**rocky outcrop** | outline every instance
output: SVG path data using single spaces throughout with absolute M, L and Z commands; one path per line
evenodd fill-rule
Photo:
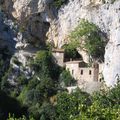
M 66 39 L 64 39 L 69 33 L 72 30 L 78 25 L 80 19 L 86 19 L 91 22 L 92 22 L 97 25 L 98 25 L 102 32 L 106 33 L 106 34 L 109 40 L 109 41 L 106 47 L 105 58 L 105 63 L 103 75 L 104 75 L 104 80 L 105 80 L 107 85 L 109 86 L 113 86 L 116 82 L 119 75 L 120 77 L 120 66 L 119 62 L 120 56 L 119 52 L 120 34 L 120 1 L 117 1 L 113 3 L 110 3 L 110 1 L 106 2 L 106 3 L 95 1 L 92 3 L 91 4 L 90 0 L 70 0 L 69 4 L 60 9 L 59 13 L 58 14 L 59 31 L 58 34 L 58 40 L 60 44 L 64 44 L 64 43 Z
M 53 0 L 19 0 L 1 0 L 0 3 L 1 8 L 0 9 L 5 12 L 8 18 L 10 19 L 15 18 L 12 20 L 16 20 L 14 19 L 18 20 L 16 21 L 19 26 L 19 31 L 23 33 L 23 37 L 25 38 L 26 36 L 26 42 L 31 42 L 35 47 L 37 44 L 37 48 L 40 44 L 43 44 L 47 38 L 46 34 L 48 31 L 50 24 L 50 22 L 54 19 L 56 15 L 56 10 L 55 12 L 54 7 L 50 7 L 52 6 L 50 5 Z
M 23 35 L 23 39 L 25 37 L 25 43 L 23 42 L 24 45 L 26 42 L 38 47 L 46 40 L 50 41 L 51 42 L 56 46 L 54 47 L 60 47 L 67 42 L 68 36 L 71 31 L 77 26 L 81 18 L 82 19 L 86 19 L 91 22 L 92 22 L 98 26 L 99 26 L 100 30 L 106 34 L 109 41 L 106 47 L 104 73 L 103 71 L 104 78 L 108 86 L 114 85 L 120 75 L 120 68 L 119 61 L 120 57 L 119 53 L 120 53 L 119 46 L 120 42 L 119 38 L 120 38 L 120 0 L 116 0 L 113 4 L 112 0 L 69 0 L 69 4 L 62 6 L 57 12 L 55 9 L 51 4 L 54 0 L 10 0 L 4 4 L 8 10 L 12 14 L 14 18 L 18 20 L 25 29 L 22 31 Z M 84 56 L 86 56 L 86 53 L 84 53 Z M 18 46 L 23 44 L 20 43 Z
M 15 51 L 15 47 L 16 41 L 14 41 L 15 33 L 15 31 L 13 29 L 13 25 L 11 21 L 6 19 L 6 17 L 4 13 L 0 11 L 0 77 L 2 77 L 8 69 L 8 68 L 10 61 L 11 57 L 14 53 Z
M 0 48 L 4 48 L 5 46 L 8 47 L 11 52 L 15 50 L 15 45 L 16 43 L 13 38 L 15 37 L 15 33 L 12 28 L 9 28 L 11 27 L 7 24 L 11 24 L 11 21 L 8 20 L 7 22 L 5 19 L 5 17 L 3 13 L 0 13 Z
M 29 17 L 30 15 L 38 13 L 43 13 L 42 15 L 46 20 L 48 19 L 46 19 L 48 15 L 49 14 L 47 13 L 52 11 L 47 11 L 51 9 L 50 7 L 49 9 L 49 4 L 54 0 L 15 0 L 14 3 L 13 7 L 14 9 L 13 13 L 12 11 L 13 16 L 19 20 L 23 20 Z M 52 17 L 52 12 L 51 14 Z

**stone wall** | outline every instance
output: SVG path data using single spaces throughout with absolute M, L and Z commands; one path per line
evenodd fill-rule
M 72 77 L 78 81 L 78 85 L 80 85 L 87 82 L 94 82 L 94 81 L 98 82 L 99 80 L 99 65 L 91 67 L 87 67 L 83 66 L 85 67 L 80 67 L 81 62 L 79 61 L 72 61 L 64 63 L 66 64 L 66 70 L 69 70 Z
M 54 51 L 52 52 L 53 58 L 53 59 L 55 62 L 57 64 L 62 67 L 64 66 L 64 52 L 62 51 Z
M 66 70 L 69 70 L 71 75 L 72 77 L 73 75 L 74 79 L 78 80 L 79 78 L 79 61 L 69 61 L 71 62 L 66 62 L 65 64 Z
M 94 81 L 94 68 L 79 68 L 79 81 Z

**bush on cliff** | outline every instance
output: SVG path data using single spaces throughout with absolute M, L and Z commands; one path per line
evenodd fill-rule
M 89 55 L 93 57 L 92 58 L 96 59 L 100 59 L 103 60 L 104 56 L 106 42 L 103 38 L 105 37 L 102 34 L 102 33 L 98 27 L 94 24 L 89 22 L 86 20 L 81 20 L 80 24 L 72 31 L 69 37 L 70 39 L 70 44 L 74 43 L 74 45 L 76 48 L 79 47 L 87 52 L 88 52 Z

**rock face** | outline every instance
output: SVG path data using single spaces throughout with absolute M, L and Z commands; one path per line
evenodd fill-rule
M 112 4 L 110 3 L 105 3 L 107 4 L 102 3 L 102 1 L 95 0 L 94 2 L 90 2 L 90 0 L 70 0 L 69 4 L 66 6 L 60 9 L 59 13 L 58 14 L 59 20 L 58 18 L 59 24 L 59 32 L 58 36 L 59 40 L 59 43 L 64 43 L 63 39 L 70 31 L 76 27 L 79 22 L 80 19 L 82 18 L 94 23 L 99 26 L 100 29 L 107 34 L 109 41 L 106 47 L 105 58 L 105 63 L 103 75 L 104 75 L 104 80 L 105 80 L 107 85 L 109 86 L 113 86 L 116 82 L 120 74 L 120 63 L 119 65 L 120 53 L 119 51 L 120 47 L 120 11 L 120 1 L 117 1 Z
M 19 22 L 25 29 L 22 29 L 22 33 L 23 32 L 27 31 L 25 35 L 23 36 L 27 36 L 27 38 L 28 42 L 32 42 L 32 44 L 34 44 L 38 46 L 44 42 L 47 38 L 46 34 L 48 31 L 51 21 L 55 18 L 56 14 L 54 7 L 51 7 L 50 4 L 51 4 L 53 0 L 17 0 L 13 1 L 13 6 L 10 6 L 14 9 L 11 12 L 11 13 L 15 19 L 17 19 Z
M 44 12 L 43 16 L 46 18 L 48 10 L 47 12 L 48 8 L 49 10 L 49 4 L 54 0 L 15 0 L 14 2 L 13 9 L 14 7 L 15 11 L 13 11 L 13 16 L 18 19 L 22 20 L 26 18 L 32 14 L 39 13 L 40 13 Z
M 77 26 L 81 18 L 82 19 L 86 19 L 91 22 L 95 24 L 106 34 L 109 41 L 106 47 L 105 58 L 105 62 L 103 74 L 107 85 L 109 86 L 113 86 L 116 82 L 120 74 L 120 65 L 119 61 L 120 57 L 120 8 L 120 0 L 116 0 L 113 4 L 111 1 L 113 0 L 69 0 L 69 3 L 61 7 L 59 11 L 56 11 L 54 7 L 51 5 L 53 1 L 54 0 L 10 0 L 4 4 L 8 10 L 12 14 L 14 18 L 18 20 L 21 24 L 25 24 L 25 31 L 22 37 L 26 36 L 26 41 L 30 43 L 30 42 L 36 46 L 40 46 L 41 42 L 47 40 L 53 43 L 56 47 L 60 47 L 67 42 L 67 37 L 72 30 Z
M 11 21 L 7 20 L 9 21 L 5 21 L 5 17 L 3 13 L 0 12 L 0 48 L 4 48 L 5 46 L 8 47 L 11 52 L 13 52 L 15 49 L 15 45 L 16 43 L 13 38 L 15 37 L 15 33 L 12 28 L 10 28 L 8 24 L 11 24 Z

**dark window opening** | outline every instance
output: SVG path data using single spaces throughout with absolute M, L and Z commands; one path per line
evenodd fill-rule
M 93 74 L 92 73 L 91 69 L 90 71 L 89 69 L 89 75 Z
M 81 75 L 83 75 L 83 70 L 81 70 Z

